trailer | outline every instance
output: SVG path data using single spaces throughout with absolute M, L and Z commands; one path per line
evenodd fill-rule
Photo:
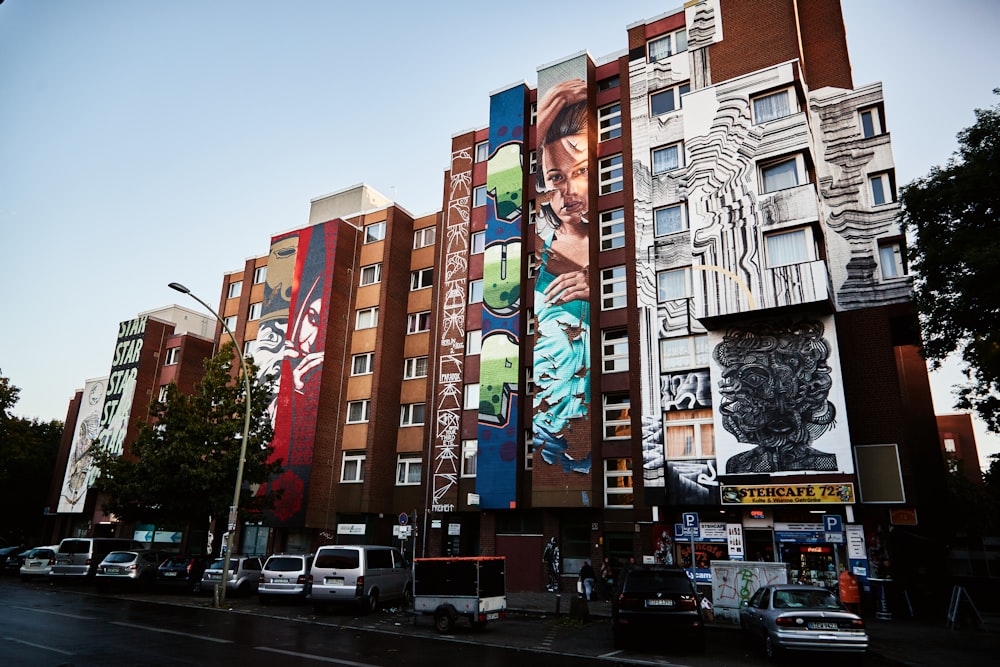
M 433 615 L 435 626 L 439 633 L 451 633 L 459 616 L 467 618 L 475 630 L 485 627 L 488 621 L 504 619 L 506 612 L 505 569 L 505 556 L 414 558 L 413 563 L 413 574 L 414 612 L 418 615 Z

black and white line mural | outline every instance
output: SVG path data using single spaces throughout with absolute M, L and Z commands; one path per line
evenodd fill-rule
M 667 462 L 667 504 L 672 506 L 691 505 L 717 505 L 721 502 L 720 497 L 720 485 L 716 470 L 716 461 L 712 459 L 698 460 L 671 460 Z

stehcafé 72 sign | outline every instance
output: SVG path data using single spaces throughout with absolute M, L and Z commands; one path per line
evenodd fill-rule
M 762 485 L 723 485 L 721 491 L 722 503 L 726 505 L 753 504 L 847 504 L 855 502 L 853 483 L 811 483 L 809 484 Z

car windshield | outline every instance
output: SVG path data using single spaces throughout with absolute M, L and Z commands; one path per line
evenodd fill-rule
M 685 573 L 635 570 L 628 574 L 625 586 L 626 591 L 638 593 L 666 592 L 677 593 L 691 593 L 691 585 Z
M 128 552 L 111 552 L 103 561 L 107 563 L 126 563 L 133 562 L 136 558 L 136 554 Z
M 265 569 L 273 571 L 298 571 L 303 569 L 303 559 L 296 557 L 272 557 L 268 562 Z
M 813 590 L 780 590 L 775 592 L 774 599 L 774 607 L 779 609 L 788 608 L 840 609 L 841 605 L 832 592 Z

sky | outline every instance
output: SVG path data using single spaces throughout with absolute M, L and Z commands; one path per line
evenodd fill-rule
M 12 412 L 20 417 L 63 420 L 74 392 L 109 370 L 119 322 L 173 303 L 197 310 L 197 303 L 167 288 L 168 282 L 182 282 L 207 303 L 218 304 L 223 274 L 243 268 L 245 259 L 266 253 L 273 234 L 307 225 L 310 200 L 365 182 L 416 216 L 440 210 L 452 136 L 488 124 L 489 94 L 523 81 L 535 86 L 537 67 L 586 50 L 597 60 L 627 48 L 626 27 L 680 7 L 682 3 L 624 0 L 563 3 L 517 0 L 494 3 L 451 0 L 378 2 L 219 0 L 0 0 L 0 245 L 7 255 L 0 265 L 0 372 L 22 391 Z M 898 181 L 902 185 L 945 163 L 957 148 L 956 133 L 975 122 L 974 110 L 1000 102 L 991 91 L 1000 85 L 1000 3 L 988 0 L 842 0 L 855 86 L 882 81 Z M 936 412 L 953 412 L 952 384 L 964 380 L 957 363 L 931 375 Z M 981 460 L 1000 451 L 1000 438 L 976 424 Z

